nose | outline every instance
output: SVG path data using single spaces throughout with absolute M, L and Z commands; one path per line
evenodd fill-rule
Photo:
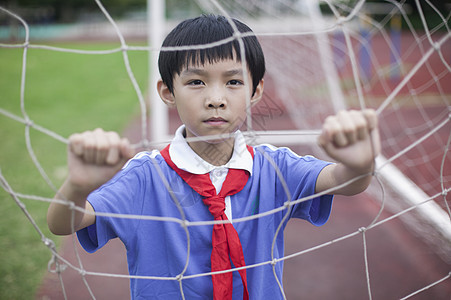
M 225 102 L 220 99 L 216 99 L 218 100 L 213 100 L 208 103 L 208 108 L 212 108 L 216 109 L 221 108 L 225 108 Z
M 206 104 L 207 108 L 214 109 L 222 109 L 226 108 L 227 104 L 226 98 L 224 95 L 219 89 L 214 89 L 216 90 L 212 91 L 206 100 Z
M 222 109 L 226 108 L 226 102 L 224 98 L 222 97 L 217 96 L 215 97 L 210 97 L 206 102 L 206 106 L 211 109 L 217 109 L 221 108 Z

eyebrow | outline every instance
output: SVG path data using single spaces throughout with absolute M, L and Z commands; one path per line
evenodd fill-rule
M 208 71 L 207 73 L 204 69 L 192 68 L 186 68 L 188 69 L 184 69 L 181 73 L 180 76 L 186 76 L 195 75 L 204 76 L 208 75 Z M 223 72 L 222 75 L 226 77 L 238 75 L 242 75 L 244 73 L 241 68 L 237 68 L 239 69 L 233 69 Z
M 206 75 L 207 72 L 202 69 L 190 68 L 186 68 L 181 72 L 180 76 L 198 75 Z
M 223 75 L 227 76 L 242 75 L 245 73 L 243 71 L 240 67 L 239 69 L 235 69 L 229 70 L 223 73 Z

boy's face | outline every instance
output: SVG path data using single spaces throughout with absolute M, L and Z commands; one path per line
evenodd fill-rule
M 230 59 L 202 65 L 191 65 L 182 70 L 180 74 L 175 76 L 173 81 L 174 91 L 172 95 L 160 80 L 158 87 L 161 96 L 164 102 L 170 106 L 175 106 L 182 121 L 186 127 L 186 137 L 197 137 L 233 133 L 242 125 L 246 117 L 246 97 L 252 95 L 250 101 L 252 105 L 256 103 L 261 99 L 263 92 L 263 80 L 259 83 L 253 96 L 252 93 L 252 79 L 249 71 L 244 74 L 241 62 Z M 209 143 L 221 142 L 220 138 Z M 247 76 L 246 86 L 244 76 Z

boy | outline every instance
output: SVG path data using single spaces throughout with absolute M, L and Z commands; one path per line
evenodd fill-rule
M 280 224 L 284 229 L 288 217 L 302 218 L 318 226 L 326 222 L 330 214 L 332 195 L 326 194 L 291 206 L 268 215 L 232 225 L 229 221 L 277 209 L 289 202 L 332 189 L 334 194 L 352 195 L 365 190 L 371 179 L 375 159 L 380 147 L 376 116 L 373 110 L 342 112 L 326 119 L 318 142 L 337 163 L 332 164 L 309 157 L 300 157 L 285 148 L 278 149 L 267 145 L 248 147 L 239 129 L 246 117 L 246 98 L 250 96 L 250 104 L 255 105 L 262 98 L 265 68 L 263 52 L 255 36 L 246 35 L 243 39 L 245 58 L 241 56 L 240 45 L 237 40 L 209 48 L 161 52 L 159 62 L 161 78 L 157 85 L 160 96 L 167 105 L 176 108 L 184 125 L 177 130 L 174 140 L 164 150 L 140 153 L 126 163 L 133 154 L 128 141 L 120 138 L 117 134 L 99 129 L 70 136 L 68 156 L 69 175 L 56 197 L 71 200 L 75 205 L 85 209 L 86 213 L 76 212 L 72 221 L 72 211 L 65 205 L 51 203 L 48 212 L 48 225 L 54 234 L 70 234 L 76 231 L 83 247 L 91 252 L 101 247 L 110 239 L 119 237 L 126 246 L 130 275 L 165 277 L 173 280 L 131 279 L 131 294 L 133 299 L 194 299 L 279 299 L 284 297 L 278 284 L 282 281 L 282 263 L 269 264 L 237 271 L 203 276 L 192 275 L 225 270 L 266 262 L 283 256 L 283 234 L 278 234 L 272 251 L 272 244 Z M 235 26 L 242 33 L 252 33 L 251 29 L 235 19 L 232 27 L 225 17 L 209 15 L 181 22 L 166 38 L 163 47 L 208 44 L 233 36 Z M 223 221 L 211 226 L 183 226 L 178 222 L 94 215 L 98 213 L 175 218 L 191 222 L 206 221 Z M 341 185 L 355 178 L 350 184 Z

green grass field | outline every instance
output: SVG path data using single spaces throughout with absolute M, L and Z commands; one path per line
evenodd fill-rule
M 28 49 L 27 61 L 24 109 L 32 121 L 66 138 L 72 133 L 100 127 L 110 130 L 121 131 L 127 123 L 139 113 L 138 99 L 127 74 L 121 53 L 102 55 L 83 55 L 35 49 Z M 40 237 L 13 199 L 4 189 L 0 189 L 0 248 L 2 252 L 0 259 L 0 299 L 33 299 L 37 288 L 46 270 L 51 254 L 41 241 Z M 15 192 L 30 195 L 52 197 L 54 192 L 47 184 L 34 165 L 27 150 L 25 142 L 25 125 L 0 114 L 0 171 Z M 0 48 L 0 108 L 22 117 L 20 106 L 20 83 L 22 64 L 23 49 L 14 49 Z M 38 159 L 47 174 L 56 186 L 60 186 L 65 174 L 66 148 L 65 144 L 31 128 L 31 144 Z M 58 244 L 58 238 L 48 231 L 45 219 L 48 203 L 34 200 L 21 199 L 30 213 L 46 236 L 52 239 Z M 129 52 L 131 65 L 142 91 L 146 93 L 148 53 L 144 51 Z M 110 49 L 117 48 L 118 44 L 59 44 L 58 47 L 81 49 Z

